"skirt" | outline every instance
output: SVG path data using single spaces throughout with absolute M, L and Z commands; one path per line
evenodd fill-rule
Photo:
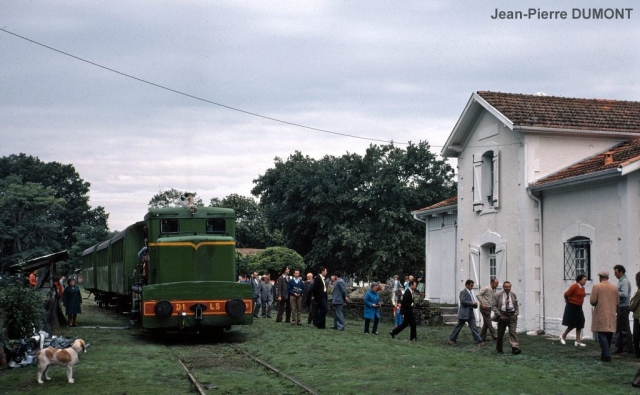
M 563 326 L 571 327 L 575 328 L 580 329 L 584 328 L 585 320 L 583 310 L 581 305 L 577 305 L 570 303 L 566 303 L 562 323 Z

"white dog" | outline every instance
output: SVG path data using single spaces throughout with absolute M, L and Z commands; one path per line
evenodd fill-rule
M 38 351 L 36 357 L 38 370 L 37 375 L 37 380 L 39 384 L 43 383 L 42 379 L 43 373 L 46 380 L 51 380 L 47 373 L 48 369 L 51 364 L 63 366 L 67 366 L 67 378 L 69 383 L 74 383 L 72 368 L 78 362 L 80 353 L 86 352 L 86 346 L 84 341 L 80 339 L 76 339 L 71 346 L 65 349 L 58 349 L 51 347 Z

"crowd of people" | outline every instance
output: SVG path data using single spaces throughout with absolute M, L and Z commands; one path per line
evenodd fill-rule
M 327 267 L 321 267 L 315 277 L 309 272 L 303 280 L 300 270 L 291 271 L 288 267 L 284 267 L 276 279 L 272 280 L 270 274 L 260 275 L 255 270 L 249 278 L 239 277 L 238 282 L 250 283 L 253 290 L 253 317 L 258 318 L 272 318 L 272 307 L 277 303 L 276 323 L 286 323 L 292 325 L 302 325 L 302 313 L 307 312 L 307 324 L 312 324 L 319 329 L 325 329 L 327 325 L 327 316 L 330 302 L 333 308 L 333 320 L 331 328 L 342 332 L 345 328 L 343 306 L 349 302 L 348 288 L 340 271 L 336 271 L 329 277 Z M 416 340 L 416 323 L 413 314 L 414 298 L 421 297 L 420 289 L 424 290 L 424 271 L 420 271 L 417 281 L 413 275 L 407 275 L 404 282 L 399 281 L 399 276 L 395 276 L 384 284 L 377 282 L 372 282 L 364 297 L 364 309 L 363 316 L 365 320 L 364 333 L 378 334 L 378 324 L 381 316 L 380 309 L 382 304 L 380 293 L 386 286 L 392 290 L 393 313 L 395 326 L 391 334 L 393 338 L 407 326 L 411 327 L 410 340 Z M 327 292 L 332 289 L 330 296 Z

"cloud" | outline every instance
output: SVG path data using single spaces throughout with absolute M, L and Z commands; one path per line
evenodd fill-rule
M 497 21 L 489 19 L 495 8 L 506 9 L 520 6 L 512 1 L 497 0 L 492 3 L 435 1 L 422 2 L 230 1 L 141 2 L 10 2 L 3 5 L 3 26 L 16 33 L 71 54 L 136 77 L 213 102 L 290 122 L 335 132 L 398 142 L 428 140 L 438 153 L 473 91 L 483 90 L 631 100 L 637 99 L 638 82 L 632 78 L 640 65 L 635 21 Z M 113 229 L 121 229 L 143 217 L 149 200 L 158 190 L 173 188 L 195 191 L 206 201 L 233 193 L 249 195 L 255 179 L 273 165 L 274 157 L 286 158 L 297 150 L 316 158 L 353 152 L 362 154 L 372 141 L 324 133 L 256 117 L 162 89 L 86 63 L 0 32 L 0 70 L 4 77 L 0 85 L 0 156 L 25 152 L 46 161 L 70 162 L 91 186 L 91 204 L 105 206 Z M 575 6 L 540 0 L 535 7 L 550 9 Z M 580 1 L 579 7 L 603 6 L 598 1 Z M 633 7 L 633 1 L 622 0 L 615 7 Z

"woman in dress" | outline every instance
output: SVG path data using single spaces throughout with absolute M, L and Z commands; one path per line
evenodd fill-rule
M 364 314 L 365 322 L 364 333 L 369 333 L 369 328 L 370 322 L 373 318 L 374 322 L 372 332 L 374 335 L 378 335 L 377 329 L 380 317 L 380 296 L 378 292 L 383 288 L 377 283 L 373 282 L 370 289 L 366 294 L 364 300 L 365 307 L 364 308 Z
M 560 337 L 560 341 L 563 345 L 566 344 L 566 337 L 571 330 L 576 329 L 576 338 L 574 344 L 577 346 L 585 347 L 586 345 L 581 342 L 581 331 L 584 327 L 585 319 L 582 307 L 586 292 L 584 286 L 588 278 L 583 274 L 581 274 L 576 277 L 576 282 L 570 286 L 568 290 L 564 294 L 566 304 L 562 322 L 563 325 L 568 327 Z
M 68 279 L 68 286 L 64 290 L 62 300 L 63 306 L 67 307 L 66 308 L 66 314 L 69 320 L 69 327 L 76 327 L 77 314 L 81 313 L 82 296 L 79 287 L 75 283 L 75 279 Z

